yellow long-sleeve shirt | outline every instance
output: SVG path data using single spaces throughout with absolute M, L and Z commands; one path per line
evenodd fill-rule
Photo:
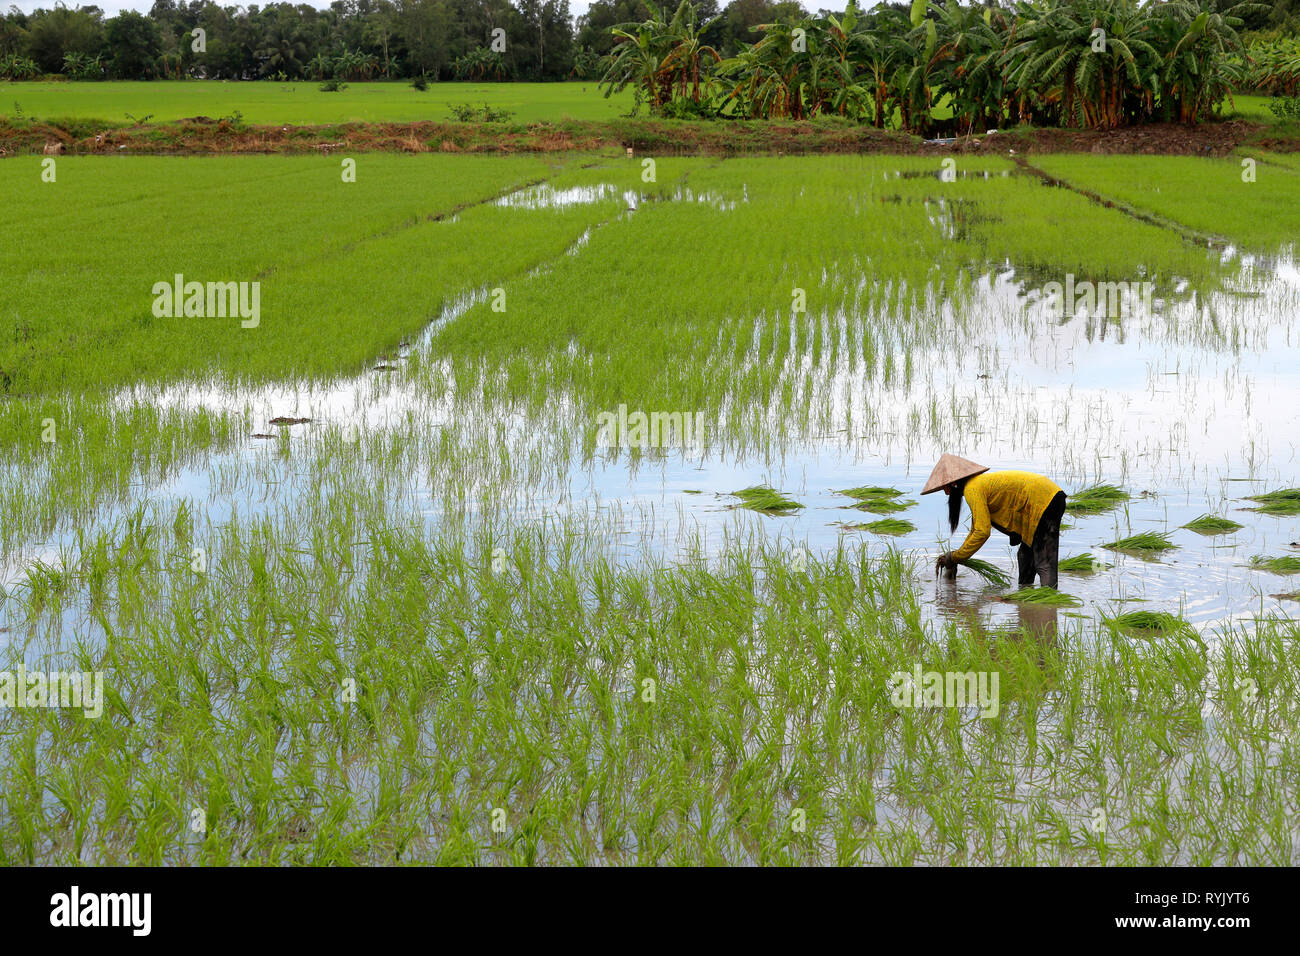
M 1040 519 L 1052 499 L 1063 490 L 1048 478 L 1030 472 L 1007 470 L 982 473 L 968 480 L 964 489 L 964 498 L 970 509 L 972 522 L 971 529 L 960 549 L 952 553 L 952 558 L 960 562 L 972 557 L 988 539 L 991 527 L 1004 533 L 1018 535 L 1024 544 L 1031 544 Z

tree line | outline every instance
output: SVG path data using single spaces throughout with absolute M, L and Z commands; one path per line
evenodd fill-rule
M 222 6 L 208 0 L 156 0 L 147 15 L 128 11 L 108 19 L 98 6 L 61 6 L 24 13 L 12 6 L 0 19 L 0 79 L 29 79 L 53 74 L 79 80 L 164 78 L 360 80 L 426 77 L 431 80 L 555 80 L 597 78 L 600 58 L 613 47 L 612 26 L 651 15 L 643 0 L 597 0 L 584 16 L 573 17 L 567 0 L 340 0 L 321 10 L 305 4 L 274 3 L 263 6 Z M 757 39 L 756 25 L 806 14 L 795 0 L 735 0 L 721 8 L 717 0 L 697 0 L 694 6 L 712 45 L 732 52 Z
M 629 88 L 654 113 L 682 118 L 693 116 L 802 119 L 830 114 L 920 134 L 982 132 L 1008 123 L 1104 129 L 1153 121 L 1197 122 L 1216 109 L 1231 90 L 1266 85 L 1257 70 L 1268 59 L 1268 83 L 1289 85 L 1281 66 L 1296 59 L 1295 40 L 1274 40 L 1253 58 L 1242 36 L 1249 22 L 1262 22 L 1272 11 L 1262 3 L 1212 0 L 1020 0 L 1010 5 L 913 0 L 910 6 L 878 6 L 866 13 L 853 3 L 841 14 L 823 12 L 761 25 L 761 39 L 731 55 L 713 46 L 692 2 L 684 0 L 671 15 L 647 0 L 651 16 L 614 27 L 614 46 L 602 62 L 605 94 Z

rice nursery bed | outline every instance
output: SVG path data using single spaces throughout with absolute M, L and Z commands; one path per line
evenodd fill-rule
M 1300 171 L 1274 165 L 1243 192 L 1240 160 L 1034 156 L 1054 177 L 1117 200 L 1110 208 L 997 157 L 636 158 L 556 154 L 543 157 L 357 156 L 348 182 L 346 157 L 60 158 L 50 183 L 37 156 L 0 160 L 0 228 L 24 241 L 0 243 L 0 668 L 102 674 L 102 693 L 77 709 L 0 703 L 0 863 L 1047 863 L 1297 863 L 1296 606 L 1286 577 L 1300 533 L 1293 451 L 1300 276 L 1289 244 L 1300 228 Z M 970 569 L 936 577 L 933 557 L 958 546 L 942 495 L 918 496 L 941 451 L 1051 475 L 1070 495 L 1061 592 L 1015 591 L 1016 553 L 996 531 Z M 927 673 L 996 679 L 996 697 L 928 702 L 912 690 Z M 210 315 L 226 284 L 258 284 L 257 308 Z M 1241 211 L 1208 222 L 1207 202 Z

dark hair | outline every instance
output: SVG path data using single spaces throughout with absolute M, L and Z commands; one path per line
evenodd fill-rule
M 968 479 L 963 479 L 956 483 L 957 490 L 948 495 L 948 507 L 950 527 L 952 532 L 956 532 L 959 523 L 965 484 Z

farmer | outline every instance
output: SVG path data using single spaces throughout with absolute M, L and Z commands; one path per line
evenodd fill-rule
M 959 522 L 962 498 L 969 504 L 972 516 L 971 529 L 960 549 L 939 556 L 935 567 L 955 572 L 956 565 L 971 558 L 989 538 L 990 526 L 1008 535 L 1013 546 L 1018 544 L 1019 584 L 1021 588 L 1032 586 L 1036 573 L 1042 586 L 1057 588 L 1060 522 L 1066 506 L 1066 494 L 1050 479 L 1033 473 L 1013 470 L 991 472 L 988 468 L 954 455 L 943 454 L 920 494 L 929 494 L 942 488 L 947 493 L 950 527 L 955 532 Z

